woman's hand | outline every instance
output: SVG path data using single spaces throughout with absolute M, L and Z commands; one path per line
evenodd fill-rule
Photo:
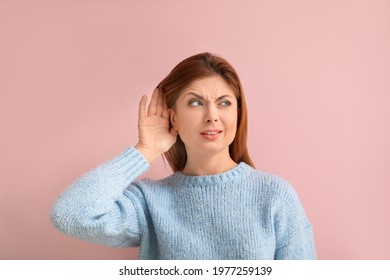
M 153 93 L 147 112 L 146 111 L 147 97 L 143 95 L 139 104 L 139 118 L 138 122 L 139 140 L 138 144 L 135 147 L 146 159 L 150 164 L 159 156 L 169 150 L 176 141 L 177 133 L 173 128 L 169 131 L 169 110 L 163 97 L 158 88 L 156 88 Z

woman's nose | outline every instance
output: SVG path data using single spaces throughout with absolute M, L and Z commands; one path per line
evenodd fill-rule
M 216 119 L 211 118 L 210 119 L 206 119 L 207 124 L 208 123 L 216 122 L 219 120 L 215 118 Z
M 214 107 L 216 106 L 207 106 L 205 118 L 205 122 L 208 123 L 217 122 L 218 120 L 217 108 Z

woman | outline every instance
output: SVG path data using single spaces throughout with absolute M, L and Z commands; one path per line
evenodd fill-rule
M 223 58 L 207 53 L 200 53 L 179 63 L 154 91 L 148 109 L 146 96 L 142 97 L 139 107 L 139 142 L 133 147 L 128 148 L 111 160 L 90 171 L 73 183 L 57 200 L 52 209 L 51 218 L 54 225 L 66 234 L 97 243 L 116 247 L 140 246 L 139 259 L 316 259 L 311 226 L 293 188 L 280 177 L 255 170 L 246 147 L 247 115 L 245 100 L 239 78 L 232 66 Z M 137 179 L 159 155 L 165 155 L 174 173 L 168 177 L 157 181 Z

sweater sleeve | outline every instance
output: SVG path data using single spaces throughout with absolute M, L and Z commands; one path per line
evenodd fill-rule
M 312 226 L 308 220 L 297 194 L 291 185 L 289 185 L 287 181 L 283 181 L 283 188 L 282 186 L 283 193 L 276 209 L 275 218 L 276 246 L 275 259 L 280 260 L 305 260 L 316 259 L 315 247 L 313 237 Z
M 96 243 L 114 247 L 139 246 L 141 232 L 140 221 L 144 220 L 142 209 L 140 209 L 143 202 L 137 200 L 136 196 L 133 197 L 128 194 L 132 193 L 124 190 L 133 188 L 133 181 L 149 168 L 149 164 L 139 152 L 135 149 L 130 147 L 114 158 L 89 171 L 74 182 L 58 197 L 51 210 L 50 214 L 50 218 L 54 226 L 64 233 L 81 239 Z

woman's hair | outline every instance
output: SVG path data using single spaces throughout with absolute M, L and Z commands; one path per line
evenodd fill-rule
M 182 91 L 194 81 L 199 79 L 216 75 L 221 76 L 231 88 L 237 98 L 238 110 L 237 129 L 235 137 L 229 148 L 230 157 L 237 163 L 244 162 L 253 167 L 254 167 L 249 155 L 247 147 L 247 124 L 248 120 L 246 104 L 240 80 L 234 68 L 223 58 L 207 52 L 188 57 L 173 68 L 167 77 L 159 83 L 158 87 L 162 92 L 168 107 L 174 110 L 176 101 L 179 97 Z M 182 171 L 186 165 L 187 155 L 184 144 L 178 135 L 175 143 L 164 155 L 168 162 L 174 172 Z

